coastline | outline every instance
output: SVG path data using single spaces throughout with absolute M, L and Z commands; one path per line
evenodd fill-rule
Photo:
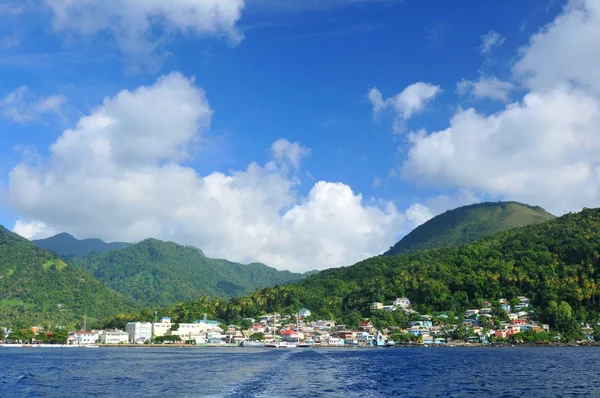
M 372 350 L 393 349 L 405 349 L 416 348 L 421 349 L 480 348 L 570 348 L 574 347 L 585 348 L 600 348 L 600 343 L 587 343 L 583 344 L 573 343 L 565 343 L 539 344 L 535 343 L 527 344 L 511 344 L 503 343 L 481 344 L 463 344 L 423 345 L 403 344 L 385 347 L 367 346 L 340 346 L 314 345 L 309 347 L 279 348 L 270 348 L 261 346 L 255 347 L 242 347 L 236 344 L 208 344 L 202 345 L 180 344 L 106 344 L 84 345 L 62 345 L 14 344 L 1 344 L 0 348 L 24 348 L 28 349 L 39 348 L 116 348 L 139 349 L 164 348 L 197 349 L 215 348 L 226 349 L 238 349 L 253 350 L 258 349 L 283 351 L 293 349 L 297 350 L 318 349 Z

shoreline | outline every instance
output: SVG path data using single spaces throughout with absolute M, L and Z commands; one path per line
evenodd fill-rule
M 461 348 L 465 349 L 474 348 L 547 348 L 600 348 L 600 344 L 468 344 L 446 345 L 399 345 L 387 347 L 361 346 L 325 346 L 317 345 L 309 347 L 279 348 L 272 348 L 260 346 L 256 347 L 241 347 L 237 345 L 200 345 L 170 344 L 146 344 L 142 345 L 126 344 L 111 344 L 83 345 L 79 346 L 69 345 L 46 345 L 42 346 L 33 344 L 3 344 L 0 348 L 24 348 L 28 349 L 39 348 L 108 348 L 147 349 L 155 348 L 204 349 L 214 348 L 225 349 L 239 349 L 252 350 L 257 349 L 281 351 L 289 350 L 324 349 L 371 350 L 394 349 L 444 349 Z

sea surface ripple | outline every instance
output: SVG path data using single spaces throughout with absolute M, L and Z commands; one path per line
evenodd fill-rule
M 600 348 L 480 348 L 332 349 L 188 348 L 100 348 L 96 349 L 0 348 L 0 397 L 228 397 L 524 397 L 600 397 Z

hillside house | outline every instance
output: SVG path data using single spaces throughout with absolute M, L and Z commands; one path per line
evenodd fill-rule
M 359 326 L 360 328 L 360 330 L 367 331 L 374 329 L 372 322 L 369 320 L 365 320 L 361 322 Z
M 405 297 L 403 298 L 398 298 L 395 300 L 393 305 L 396 307 L 403 308 L 407 308 L 411 306 L 411 303 L 409 299 Z

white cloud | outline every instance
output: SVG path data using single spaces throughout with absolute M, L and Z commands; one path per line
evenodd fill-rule
M 130 56 L 145 57 L 154 54 L 161 39 L 152 36 L 157 34 L 157 26 L 162 33 L 163 39 L 172 31 L 188 34 L 219 36 L 227 37 L 231 42 L 237 43 L 244 37 L 237 27 L 244 5 L 244 0 L 131 0 L 115 0 L 111 1 L 101 0 L 45 0 L 54 15 L 54 27 L 56 31 L 85 35 L 93 35 L 103 32 L 110 32 L 121 49 Z
M 513 69 L 516 78 L 521 78 L 530 90 L 520 101 L 509 104 L 503 110 L 489 115 L 473 108 L 457 111 L 447 129 L 430 133 L 423 131 L 410 135 L 410 148 L 402 169 L 404 177 L 425 186 L 472 189 L 495 198 L 516 200 L 539 205 L 556 214 L 569 210 L 600 206 L 600 75 L 596 66 L 600 59 L 595 50 L 600 47 L 600 4 L 595 1 L 573 0 L 556 19 L 533 37 L 528 45 L 520 50 L 520 56 Z
M 292 143 L 285 139 L 279 139 L 272 144 L 271 151 L 272 156 L 276 163 L 280 165 L 291 165 L 295 169 L 300 168 L 301 160 L 310 154 L 310 150 L 297 142 Z
M 151 236 L 201 247 L 208 255 L 238 261 L 259 261 L 285 269 L 304 270 L 351 264 L 368 256 L 381 253 L 394 243 L 404 226 L 405 218 L 391 202 L 366 199 L 342 183 L 317 182 L 306 197 L 298 195 L 298 177 L 289 177 L 283 168 L 298 166 L 308 150 L 297 143 L 279 140 L 272 147 L 271 159 L 265 167 L 252 162 L 245 170 L 201 176 L 194 169 L 180 165 L 178 161 L 189 156 L 187 149 L 209 125 L 212 113 L 204 92 L 195 85 L 193 80 L 176 73 L 159 79 L 154 85 L 120 93 L 80 119 L 75 128 L 65 131 L 50 148 L 50 156 L 39 164 L 20 163 L 9 173 L 8 201 L 21 216 L 13 229 L 27 237 L 46 236 L 50 231 L 67 231 L 79 237 L 98 237 L 111 241 L 136 241 Z
M 510 104 L 502 111 L 489 116 L 478 113 L 475 109 L 459 110 L 452 120 L 448 129 L 427 134 L 415 134 L 411 136 L 411 148 L 403 169 L 404 176 L 421 184 L 481 190 L 495 196 L 510 198 L 544 206 L 549 210 L 556 212 L 599 204 L 600 162 L 600 104 L 598 100 L 580 91 L 558 89 L 548 93 L 530 93 L 519 103 Z
M 431 210 L 426 206 L 422 204 L 419 203 L 411 205 L 406 211 L 405 215 L 406 213 L 407 220 L 413 223 L 415 227 L 420 225 L 426 222 L 435 216 Z
M 522 48 L 519 61 L 513 67 L 514 74 L 523 80 L 527 87 L 534 90 L 541 90 L 552 89 L 560 84 L 570 85 L 574 83 L 585 89 L 589 89 L 596 95 L 600 95 L 600 54 L 598 50 L 600 43 L 600 2 L 593 0 L 571 0 L 565 8 L 564 12 L 551 23 L 532 36 L 528 45 Z
M 27 239 L 43 239 L 57 234 L 57 232 L 42 222 L 35 221 L 31 222 L 26 222 L 22 220 L 17 220 L 13 228 L 13 232 L 18 234 Z
M 18 123 L 25 124 L 31 122 L 37 121 L 45 114 L 51 113 L 60 114 L 65 101 L 64 97 L 60 96 L 38 97 L 26 86 L 22 86 L 9 93 L 4 97 L 0 99 L 0 115 L 6 119 Z
M 372 88 L 368 94 L 368 98 L 372 105 L 373 109 L 373 116 L 376 121 L 384 110 L 390 109 L 394 112 L 395 118 L 393 124 L 393 128 L 394 132 L 401 132 L 404 128 L 404 123 L 414 115 L 423 111 L 428 102 L 429 102 L 442 92 L 440 87 L 430 83 L 418 82 L 407 87 L 400 93 L 390 98 L 384 100 L 382 93 L 376 88 Z
M 464 79 L 457 84 L 457 91 L 460 95 L 464 95 L 468 94 L 477 99 L 486 98 L 499 101 L 508 101 L 510 93 L 516 88 L 512 83 L 499 80 L 494 76 L 482 76 L 476 81 L 471 81 Z
M 494 48 L 499 47 L 505 42 L 505 38 L 503 37 L 497 32 L 492 30 L 480 36 L 482 42 L 480 48 L 481 54 L 487 54 L 493 50 Z

